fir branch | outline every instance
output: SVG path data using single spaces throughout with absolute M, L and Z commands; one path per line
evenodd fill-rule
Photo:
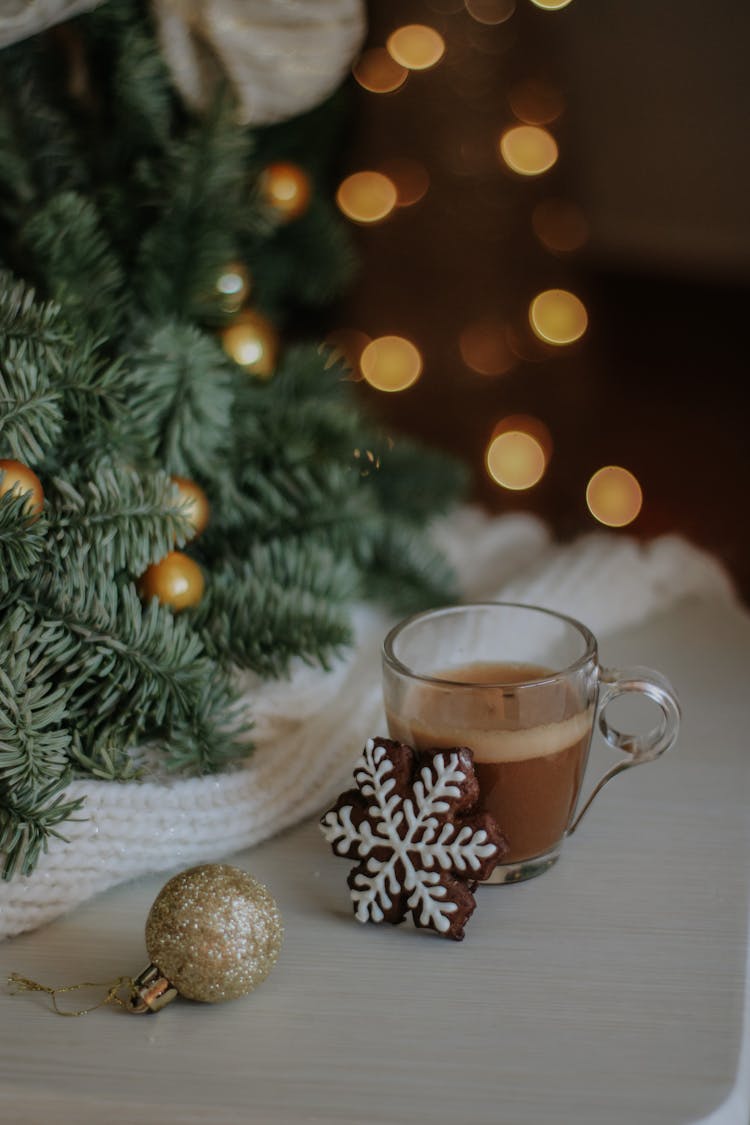
M 185 615 L 178 617 L 155 601 L 143 608 L 132 586 L 93 581 L 85 589 L 43 578 L 33 590 L 25 587 L 18 594 L 46 625 L 57 630 L 57 646 L 48 645 L 48 657 L 52 670 L 62 679 L 69 693 L 69 718 L 80 734 L 86 751 L 110 729 L 117 726 L 124 744 L 134 740 L 148 730 L 156 731 L 169 721 L 189 715 L 202 683 L 211 670 L 200 639 Z
M 60 372 L 72 349 L 70 337 L 67 328 L 63 325 L 59 306 L 53 302 L 42 302 L 36 298 L 35 290 L 6 270 L 0 270 L 0 337 L 5 348 L 11 342 L 30 345 L 36 361 L 44 361 L 54 372 Z
M 152 36 L 140 27 L 129 25 L 117 41 L 117 56 L 114 73 L 113 102 L 117 116 L 117 141 L 120 146 L 127 147 L 129 140 L 134 146 L 160 147 L 167 144 L 170 133 L 173 100 L 168 71 Z
M 385 602 L 397 613 L 413 612 L 459 601 L 460 595 L 455 575 L 441 554 L 409 525 L 394 519 L 383 523 L 381 536 L 373 542 L 371 555 L 364 565 L 363 584 L 369 598 Z
M 355 274 L 356 260 L 349 234 L 340 223 L 332 206 L 314 196 L 305 215 L 295 222 L 278 226 L 271 236 L 265 230 L 259 235 L 256 230 L 246 236 L 242 246 L 243 255 L 253 264 L 253 274 L 257 282 L 259 307 L 278 319 L 291 302 L 315 306 L 327 304 L 340 295 Z
M 52 778 L 59 778 L 68 768 L 67 748 L 70 742 L 70 734 L 63 724 L 66 717 L 66 692 L 44 677 L 44 663 L 34 659 L 35 632 L 32 615 L 22 606 L 16 606 L 2 628 L 2 663 L 0 667 L 0 785 L 6 790 L 34 792 Z
M 8 492 L 0 497 L 0 596 L 5 596 L 21 582 L 28 578 L 38 564 L 45 546 L 46 523 L 42 520 L 31 520 L 26 510 L 28 496 Z
M 337 588 L 345 595 L 352 586 L 351 573 L 345 565 L 337 565 L 328 553 L 317 555 L 323 571 L 308 585 L 289 585 L 281 575 L 277 581 L 272 572 L 273 561 L 292 548 L 287 544 L 256 550 L 247 561 L 224 564 L 213 572 L 210 592 L 196 617 L 208 649 L 217 659 L 230 660 L 239 667 L 248 668 L 267 678 L 284 675 L 295 657 L 327 667 L 332 657 L 352 640 L 346 607 L 330 596 L 331 589 Z M 309 557 L 301 565 L 305 570 L 311 566 Z M 300 561 L 291 563 L 290 573 L 300 565 Z M 304 583 L 304 573 L 297 574 Z
M 8 880 L 17 872 L 22 875 L 29 875 L 37 864 L 41 853 L 46 851 L 50 837 L 66 839 L 57 826 L 73 817 L 81 808 L 84 802 L 82 798 L 65 800 L 65 790 L 70 780 L 70 776 L 64 776 L 56 780 L 51 781 L 33 795 L 26 793 L 4 794 L 0 800 L 0 853 L 4 858 L 2 878 Z
M 63 421 L 59 392 L 51 385 L 47 374 L 33 357 L 24 342 L 10 341 L 0 359 L 0 445 L 15 458 L 25 463 L 37 463 L 43 459 L 47 449 L 55 443 L 62 429 Z
M 238 739 L 230 721 L 231 691 L 228 677 L 217 668 L 213 674 L 205 678 L 194 705 L 185 717 L 177 717 L 163 732 L 159 741 L 168 770 L 204 774 L 218 771 L 235 761 L 248 756 L 252 751 L 252 744 Z
M 469 475 L 467 466 L 457 460 L 403 437 L 392 440 L 375 437 L 368 452 L 373 470 L 370 475 L 370 481 L 383 511 L 397 514 L 400 519 L 417 527 L 422 527 L 432 518 L 449 510 L 466 495 Z
M 309 536 L 311 540 L 327 546 L 335 556 L 369 554 L 369 543 L 380 530 L 381 518 L 375 507 L 357 486 L 357 478 L 351 467 L 334 462 L 286 464 L 281 449 L 274 465 L 248 460 L 237 469 L 233 490 L 222 491 L 216 498 L 215 517 L 204 537 L 202 548 L 222 555 L 222 539 L 227 549 L 241 557 L 253 544 L 281 540 L 293 540 Z
M 192 316 L 203 318 L 215 311 L 220 298 L 215 289 L 215 282 L 223 266 L 237 254 L 237 229 L 244 192 L 246 160 L 250 145 L 248 134 L 235 124 L 233 102 L 225 93 L 217 101 L 213 112 L 168 146 L 163 164 L 158 170 L 158 196 L 155 192 L 150 202 L 158 215 L 140 244 L 134 280 L 144 311 L 151 316 Z
M 111 361 L 100 355 L 100 343 L 92 338 L 82 337 L 65 367 L 64 376 L 53 379 L 54 387 L 62 397 L 64 427 L 58 448 L 75 450 L 78 462 L 101 460 L 103 449 L 113 458 L 120 454 L 121 458 L 140 463 L 147 457 L 146 443 L 131 421 L 128 407 L 124 357 Z
M 188 516 L 171 479 L 164 472 L 140 473 L 129 467 L 103 460 L 93 468 L 93 477 L 77 485 L 61 477 L 53 478 L 47 496 L 47 510 L 51 525 L 50 536 L 55 563 L 63 570 L 71 570 L 71 560 L 85 561 L 87 567 L 111 575 L 124 571 L 135 577 L 140 576 L 149 564 L 160 559 L 176 546 L 181 546 L 191 537 L 192 529 Z
M 121 335 L 126 325 L 125 280 L 121 266 L 104 232 L 96 206 L 91 199 L 72 191 L 56 194 L 28 220 L 21 232 L 22 243 L 45 278 L 51 295 L 61 305 L 68 321 L 82 325 L 98 335 Z
M 46 652 L 50 632 L 22 605 L 17 605 L 7 614 L 0 627 L 0 850 L 4 855 L 3 877 L 7 878 L 19 867 L 24 874 L 33 868 L 50 835 L 59 835 L 55 827 L 80 807 L 80 801 L 65 802 L 62 793 L 70 778 L 68 755 L 70 739 L 66 708 L 67 692 L 51 678 Z
M 151 333 L 136 351 L 126 380 L 130 414 L 134 427 L 148 444 L 151 455 L 171 473 L 192 478 L 217 474 L 225 462 L 229 441 L 233 405 L 232 378 L 227 359 L 214 341 L 191 325 L 168 322 Z
M 73 731 L 69 753 L 72 765 L 85 776 L 93 777 L 103 781 L 130 781 L 138 778 L 140 771 L 138 765 L 128 745 L 123 739 L 123 731 L 116 726 L 107 729 L 97 737 L 89 739 L 85 747 L 79 731 Z
M 3 143 L 0 180 L 5 188 L 6 214 L 16 220 L 35 201 L 41 202 L 63 188 L 80 188 L 86 181 L 85 169 L 67 118 L 59 109 L 60 98 L 50 90 L 50 60 L 41 36 L 5 49 L 0 57 L 0 139 Z

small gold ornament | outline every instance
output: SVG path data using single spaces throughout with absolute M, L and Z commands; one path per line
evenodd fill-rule
M 261 175 L 259 185 L 262 200 L 278 219 L 289 222 L 298 218 L 308 209 L 312 191 L 310 179 L 306 172 L 297 165 L 290 162 L 278 162 L 268 166 Z
M 242 997 L 255 989 L 268 975 L 278 959 L 283 939 L 283 926 L 278 906 L 268 889 L 243 870 L 227 864 L 205 864 L 182 871 L 165 884 L 153 904 L 146 923 L 146 948 L 151 963 L 134 979 L 122 975 L 107 985 L 88 982 L 54 989 L 14 973 L 8 979 L 16 991 L 47 992 L 54 1010 L 61 1015 L 80 1016 L 106 1004 L 116 1004 L 134 1014 L 155 1013 L 179 995 L 191 1000 L 207 1003 L 220 1003 Z M 90 1007 L 70 1010 L 58 1007 L 57 996 L 91 986 L 107 988 L 106 997 Z
M 146 947 L 153 964 L 181 996 L 211 1004 L 238 998 L 250 992 L 265 979 L 278 958 L 283 936 L 283 929 L 278 906 L 268 890 L 244 871 L 230 865 L 210 864 L 192 868 L 173 877 L 164 887 L 153 904 L 146 925 Z
M 239 261 L 233 261 L 226 264 L 221 271 L 215 282 L 215 291 L 219 298 L 222 310 L 228 314 L 235 314 L 244 305 L 250 293 L 252 286 L 250 275 L 246 265 Z
M 275 370 L 278 347 L 278 336 L 272 323 L 260 313 L 250 309 L 245 309 L 226 327 L 221 332 L 221 339 L 224 349 L 237 364 L 250 373 L 264 379 L 269 378 Z
M 191 538 L 197 537 L 204 531 L 209 519 L 210 511 L 209 503 L 206 495 L 202 488 L 195 482 L 180 476 L 172 476 L 171 479 L 177 490 L 180 503 L 184 505 L 184 513 L 195 531 Z
M 41 513 L 44 502 L 44 494 L 41 482 L 35 473 L 27 466 L 17 460 L 9 459 L 0 460 L 0 471 L 3 475 L 0 479 L 0 496 L 13 491 L 16 495 L 29 494 L 25 507 L 26 513 L 35 518 Z
M 172 551 L 158 562 L 148 567 L 139 581 L 139 589 L 143 600 L 148 601 L 155 597 L 163 604 L 168 605 L 177 611 L 197 605 L 201 600 L 205 586 L 203 574 L 199 565 L 187 555 L 178 551 Z

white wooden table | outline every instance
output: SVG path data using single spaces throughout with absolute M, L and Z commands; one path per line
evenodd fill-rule
M 651 663 L 671 676 L 684 705 L 684 724 L 678 748 L 669 757 L 621 776 L 602 794 L 554 870 L 525 885 L 480 888 L 478 908 L 461 945 L 410 928 L 361 926 L 352 919 L 345 882 L 348 862 L 335 859 L 312 822 L 232 860 L 267 883 L 279 901 L 287 927 L 280 963 L 259 990 L 244 1001 L 213 1007 L 178 1001 L 156 1016 L 132 1017 L 112 1008 L 64 1021 L 49 1012 L 42 997 L 0 995 L 0 1120 L 6 1125 L 132 1123 L 418 1125 L 673 1125 L 708 1120 L 714 1125 L 747 1125 L 750 1080 L 747 974 L 750 849 L 750 618 L 720 605 L 684 604 L 668 615 L 608 640 L 601 646 L 604 663 Z M 137 972 L 146 963 L 142 930 L 148 910 L 165 877 L 157 876 L 113 890 L 42 930 L 9 941 L 0 947 L 0 973 L 15 971 L 55 985 Z

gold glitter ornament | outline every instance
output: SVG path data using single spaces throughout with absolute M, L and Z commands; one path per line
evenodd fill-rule
M 108 983 L 90 982 L 51 988 L 14 972 L 7 978 L 13 992 L 40 992 L 48 995 L 54 1012 L 63 1016 L 81 1016 L 105 1005 L 116 1005 L 135 1015 L 157 1012 L 177 996 L 206 1003 L 219 1003 L 242 997 L 255 989 L 268 975 L 278 958 L 283 938 L 283 926 L 278 906 L 268 889 L 243 870 L 227 864 L 207 864 L 184 870 L 165 884 L 153 904 L 146 923 L 146 946 L 151 962 L 135 979 L 123 975 Z M 71 1009 L 59 1006 L 59 996 L 94 987 L 107 988 L 105 997 L 89 1007 Z
M 155 900 L 146 923 L 146 946 L 152 965 L 144 972 L 154 969 L 181 995 L 193 1000 L 214 1003 L 236 999 L 250 992 L 265 979 L 278 958 L 283 936 L 283 928 L 277 904 L 267 889 L 246 872 L 230 865 L 208 864 L 186 870 L 169 880 Z

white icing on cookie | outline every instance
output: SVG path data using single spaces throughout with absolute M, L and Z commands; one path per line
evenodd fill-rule
M 369 819 L 355 825 L 352 820 L 353 805 L 328 812 L 321 821 L 322 834 L 340 855 L 350 854 L 352 846 L 366 869 L 357 873 L 351 894 L 358 920 L 380 922 L 393 903 L 392 896 L 408 892 L 407 908 L 418 914 L 420 924 L 445 933 L 450 927 L 450 915 L 458 909 L 455 903 L 445 900 L 447 892 L 439 871 L 478 871 L 481 861 L 497 853 L 497 845 L 489 840 L 485 830 L 440 821 L 439 815 L 450 811 L 451 801 L 461 797 L 461 784 L 468 780 L 457 752 L 436 754 L 412 786 L 413 798 L 395 792 L 394 768 L 385 748 L 369 738 L 353 773 L 362 795 L 372 801 L 367 810 Z M 382 860 L 372 854 L 376 849 L 388 853 Z M 403 886 L 398 882 L 399 861 L 403 869 Z

